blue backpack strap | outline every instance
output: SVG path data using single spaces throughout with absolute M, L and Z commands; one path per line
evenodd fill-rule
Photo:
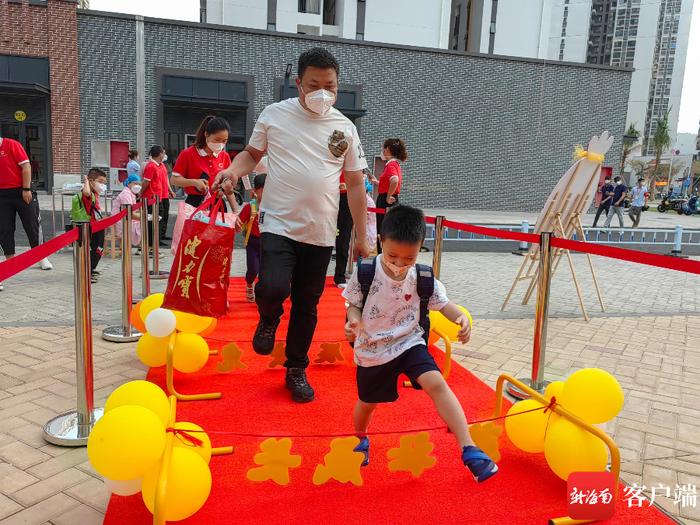
M 424 331 L 424 338 L 427 344 L 430 331 L 430 322 L 428 305 L 434 291 L 434 274 L 431 266 L 420 264 L 416 264 L 417 280 L 417 290 L 420 300 L 420 308 L 419 323 Z
M 358 259 L 358 280 L 361 287 L 362 295 L 362 308 L 365 304 L 376 272 L 376 258 Z

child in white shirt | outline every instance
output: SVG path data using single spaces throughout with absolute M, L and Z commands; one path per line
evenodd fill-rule
M 364 465 L 369 463 L 369 440 L 366 434 L 372 415 L 378 404 L 398 400 L 397 382 L 400 374 L 406 374 L 416 388 L 422 388 L 432 399 L 440 415 L 454 435 L 460 447 L 463 463 L 479 483 L 497 473 L 498 466 L 474 444 L 469 432 L 466 417 L 458 400 L 446 382 L 433 358 L 428 351 L 420 321 L 420 300 L 418 290 L 418 276 L 415 264 L 425 236 L 425 220 L 422 211 L 411 207 L 398 205 L 391 208 L 383 220 L 381 235 L 383 252 L 375 261 L 374 277 L 365 299 L 356 269 L 343 294 L 349 304 L 345 329 L 346 336 L 354 345 L 359 400 L 355 407 L 353 419 L 356 432 L 361 441 L 356 450 L 365 453 Z M 434 278 L 433 292 L 428 302 L 428 309 L 437 310 L 461 327 L 458 336 L 463 344 L 470 339 L 469 319 L 455 304 L 449 301 L 442 283 Z

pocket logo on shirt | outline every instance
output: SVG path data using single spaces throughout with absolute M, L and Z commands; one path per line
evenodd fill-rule
M 349 144 L 347 140 L 344 132 L 338 130 L 334 130 L 328 140 L 328 148 L 332 155 L 337 158 L 341 157 L 349 148 Z
M 258 223 L 259 225 L 263 225 L 264 222 L 265 212 L 263 211 L 259 213 L 258 219 Z

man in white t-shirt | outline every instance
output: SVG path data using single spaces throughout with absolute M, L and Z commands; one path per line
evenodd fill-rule
M 260 318 L 253 340 L 253 348 L 258 354 L 266 355 L 272 352 L 284 302 L 291 295 L 292 305 L 286 343 L 286 384 L 296 402 L 313 401 L 314 392 L 307 380 L 305 370 L 309 363 L 308 352 L 317 322 L 317 305 L 324 288 L 327 269 L 335 241 L 339 199 L 340 173 L 344 171 L 349 205 L 356 228 L 357 250 L 362 257 L 369 254 L 366 236 L 366 202 L 362 171 L 367 164 L 356 128 L 353 123 L 333 107 L 337 95 L 339 66 L 337 60 L 324 48 L 312 48 L 299 57 L 297 84 L 300 97 L 285 100 L 266 107 L 259 116 L 248 145 L 234 160 L 230 167 L 217 175 L 213 189 L 230 193 L 240 177 L 250 173 L 263 156 L 267 154 L 267 175 L 264 199 L 259 212 L 259 224 L 261 232 L 261 265 L 258 284 L 255 291 Z

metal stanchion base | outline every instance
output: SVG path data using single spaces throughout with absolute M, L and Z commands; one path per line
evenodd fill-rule
M 512 251 L 511 254 L 519 256 L 523 256 L 527 255 L 528 251 L 529 250 L 521 250 L 523 251 L 518 250 L 516 251 Z
M 118 343 L 124 343 L 138 341 L 142 335 L 139 331 L 133 328 L 126 333 L 122 326 L 111 326 L 104 329 L 102 333 L 102 338 L 107 341 Z
M 149 273 L 150 279 L 160 280 L 169 278 L 169 271 L 160 271 L 156 273 L 152 271 L 150 272 Z
M 86 446 L 89 434 L 95 422 L 101 418 L 104 412 L 103 408 L 95 408 L 92 413 L 92 421 L 90 425 L 78 425 L 78 413 L 74 411 L 56 417 L 45 424 L 43 430 L 43 436 L 46 441 L 52 444 L 60 446 Z
M 515 398 L 520 400 L 529 399 L 530 395 L 524 392 L 514 385 L 509 384 L 506 390 L 508 394 Z M 552 382 L 550 381 L 544 380 L 540 386 L 540 388 L 536 388 L 533 382 L 530 378 L 521 378 L 518 380 L 540 393 L 543 394 L 545 389 Z

